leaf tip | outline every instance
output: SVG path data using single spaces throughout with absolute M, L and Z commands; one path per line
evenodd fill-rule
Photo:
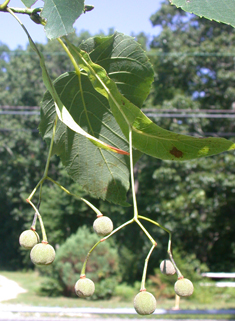
M 118 153 L 118 154 L 129 155 L 129 152 L 127 152 L 123 150 L 117 148 L 110 145 L 107 146 L 111 147 L 109 148 L 113 150 L 111 151 Z

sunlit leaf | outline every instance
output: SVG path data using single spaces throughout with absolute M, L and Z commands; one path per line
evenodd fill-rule
M 74 32 L 73 25 L 77 18 L 83 13 L 84 9 L 84 0 L 72 0 L 68 1 L 60 0 L 44 0 L 44 6 L 41 14 L 42 18 L 46 19 L 47 22 L 45 27 L 46 35 L 49 39 L 57 38 L 68 34 Z
M 208 19 L 217 21 L 218 22 L 222 22 L 230 25 L 234 27 L 235 27 L 235 22 L 234 18 L 235 14 L 235 0 L 211 0 L 207 1 L 203 0 L 170 0 L 171 3 L 176 6 L 181 8 L 185 11 L 196 14 L 197 15 L 201 17 L 204 17 Z
M 68 42 L 71 52 L 80 65 L 87 73 L 94 88 L 108 100 L 112 111 L 126 138 L 128 138 L 129 126 L 132 128 L 133 134 L 133 146 L 142 152 L 161 159 L 168 160 L 188 160 L 220 153 L 224 151 L 235 149 L 235 144 L 223 138 L 197 138 L 179 134 L 163 129 L 152 122 L 141 110 L 120 94 L 115 83 L 109 78 L 105 70 L 100 66 L 92 62 L 88 54 Z
M 81 49 L 89 53 L 92 61 L 98 64 L 104 68 L 110 77 L 117 85 L 119 91 L 129 100 L 137 106 L 141 108 L 150 91 L 151 85 L 154 79 L 154 73 L 153 68 L 146 54 L 137 41 L 132 37 L 117 32 L 113 35 L 108 37 L 94 37 L 89 39 L 80 46 Z
M 71 130 L 60 121 L 57 126 L 53 147 L 53 153 L 59 155 L 70 176 L 77 182 L 93 197 L 105 199 L 122 205 L 126 205 L 126 193 L 129 188 L 129 157 L 121 154 L 114 153 L 110 151 L 102 149 L 96 146 L 87 139 Z M 87 76 L 82 75 L 82 81 L 83 99 L 79 87 L 78 77 L 74 71 L 63 75 L 58 78 L 55 83 L 55 87 L 59 95 L 62 102 L 67 108 L 76 123 L 85 131 L 111 145 L 128 151 L 128 144 L 109 108 L 108 101 L 94 90 Z M 42 104 L 41 113 L 40 132 L 44 139 L 51 141 L 52 129 L 56 114 L 54 102 L 50 94 L 48 92 L 44 97 Z M 84 107 L 83 100 L 86 102 Z

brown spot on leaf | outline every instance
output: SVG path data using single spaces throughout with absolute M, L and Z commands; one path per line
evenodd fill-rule
M 170 153 L 177 158 L 179 158 L 183 157 L 183 152 L 179 150 L 175 147 L 173 147 L 171 151 L 170 149 Z

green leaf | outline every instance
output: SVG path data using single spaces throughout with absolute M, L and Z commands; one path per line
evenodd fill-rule
M 115 83 L 109 78 L 105 70 L 100 66 L 92 62 L 88 54 L 68 42 L 69 49 L 80 66 L 86 71 L 91 82 L 94 88 L 105 97 L 106 97 L 109 102 L 112 112 L 115 117 L 125 136 L 128 140 L 129 126 L 131 126 L 133 133 L 133 146 L 142 152 L 164 160 L 188 160 L 220 153 L 224 151 L 235 149 L 235 144 L 223 138 L 198 138 L 177 134 L 161 128 L 152 122 L 141 110 L 120 94 Z
M 235 0 L 212 0 L 208 1 L 202 0 L 170 0 L 171 4 L 181 8 L 185 11 L 195 14 L 201 17 L 204 17 L 210 20 L 214 20 L 218 22 L 222 22 L 232 26 L 235 27 L 235 22 L 234 18 L 235 14 Z
M 24 5 L 29 8 L 35 3 L 36 3 L 37 0 L 21 0 Z
M 77 18 L 83 13 L 84 9 L 84 0 L 71 0 L 67 1 L 63 0 L 44 0 L 44 7 L 41 14 L 42 18 L 48 20 L 45 27 L 46 35 L 49 39 L 54 39 L 68 34 L 74 32 L 73 25 Z
M 101 150 L 79 135 L 75 134 L 59 122 L 56 133 L 53 152 L 60 156 L 64 165 L 72 178 L 77 182 L 89 193 L 93 196 L 102 198 L 120 204 L 125 205 L 126 193 L 129 188 L 129 156 L 128 158 L 120 154 L 115 154 Z M 133 38 L 116 33 L 112 36 L 108 37 L 96 37 L 88 40 L 82 45 L 92 52 L 93 57 L 100 62 L 106 67 L 106 71 L 117 83 L 117 85 L 124 94 L 128 95 L 129 99 L 141 105 L 148 93 L 153 79 L 153 70 L 145 53 Z M 78 77 L 73 73 L 59 77 L 56 83 L 56 89 L 63 104 L 67 107 L 69 112 L 76 123 L 86 132 L 117 148 L 123 147 L 124 151 L 129 151 L 129 145 L 110 110 L 109 104 L 105 98 L 94 90 L 87 76 L 82 75 L 82 84 L 85 107 L 79 95 L 79 88 Z M 42 108 L 42 121 L 40 125 L 40 130 L 45 139 L 50 139 L 51 137 L 55 113 L 53 109 L 55 107 L 50 95 L 44 97 Z M 134 151 L 135 160 L 139 158 L 141 154 L 139 151 Z M 101 176 L 99 170 L 102 167 L 102 174 Z M 139 78 L 137 70 L 140 74 Z M 80 117 L 86 115 L 86 117 Z
M 153 68 L 146 54 L 139 44 L 132 37 L 116 32 L 112 36 L 106 37 L 94 37 L 89 39 L 80 46 L 81 49 L 89 53 L 92 61 L 101 66 L 106 70 L 109 76 L 116 84 L 120 92 L 129 100 L 138 107 L 142 107 L 143 103 L 149 94 L 154 77 L 154 73 Z
M 126 193 L 129 188 L 129 157 L 99 148 L 82 136 L 69 129 L 66 125 L 59 121 L 57 125 L 53 148 L 53 153 L 59 155 L 70 176 L 85 190 L 93 197 L 100 198 L 122 205 L 127 205 L 126 200 Z M 72 72 L 61 75 L 54 84 L 56 89 L 63 104 L 67 107 L 70 114 L 83 130 L 111 145 L 128 151 L 129 145 L 119 127 L 109 108 L 108 101 L 94 90 L 87 76 L 81 74 L 82 78 L 83 99 L 80 91 L 78 77 L 75 72 Z M 52 129 L 56 114 L 54 102 L 50 94 L 47 92 L 44 97 L 42 102 L 41 115 L 40 132 L 44 139 L 50 141 L 52 134 Z M 86 102 L 84 107 L 83 100 Z

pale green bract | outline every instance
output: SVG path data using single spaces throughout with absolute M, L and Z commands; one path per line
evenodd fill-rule
M 57 125 L 53 147 L 53 153 L 59 155 L 70 176 L 85 190 L 94 197 L 104 199 L 122 205 L 126 205 L 126 193 L 129 188 L 129 157 L 99 148 L 84 137 L 72 131 L 64 124 L 59 121 Z M 140 107 L 149 93 L 154 73 L 146 53 L 133 38 L 116 32 L 113 36 L 99 37 L 90 38 L 81 46 L 91 53 L 92 58 L 103 66 L 108 74 L 115 82 L 123 95 Z M 81 76 L 81 88 L 79 84 L 79 78 L 74 71 L 62 75 L 55 81 L 54 86 L 58 100 L 64 105 L 76 124 L 87 133 L 107 144 L 125 151 L 129 151 L 129 145 L 110 109 L 107 99 L 94 89 L 87 75 L 83 72 Z M 50 94 L 46 93 L 42 102 L 40 132 L 44 139 L 50 142 L 52 135 L 53 125 L 56 115 L 55 103 Z M 134 162 L 142 155 L 139 151 L 134 151 Z M 61 112 L 57 110 L 58 115 Z
M 163 129 L 152 122 L 141 110 L 122 95 L 119 91 L 114 81 L 109 78 L 104 68 L 92 62 L 88 54 L 67 41 L 70 50 L 80 67 L 86 71 L 91 82 L 95 90 L 105 97 L 108 101 L 112 112 L 115 118 L 126 138 L 128 139 L 129 131 L 129 127 L 132 127 L 133 137 L 133 147 L 151 156 L 165 160 L 175 160 L 180 161 L 193 159 L 217 154 L 226 151 L 235 149 L 235 144 L 223 138 L 216 138 L 212 137 L 208 138 L 197 138 L 179 134 Z

